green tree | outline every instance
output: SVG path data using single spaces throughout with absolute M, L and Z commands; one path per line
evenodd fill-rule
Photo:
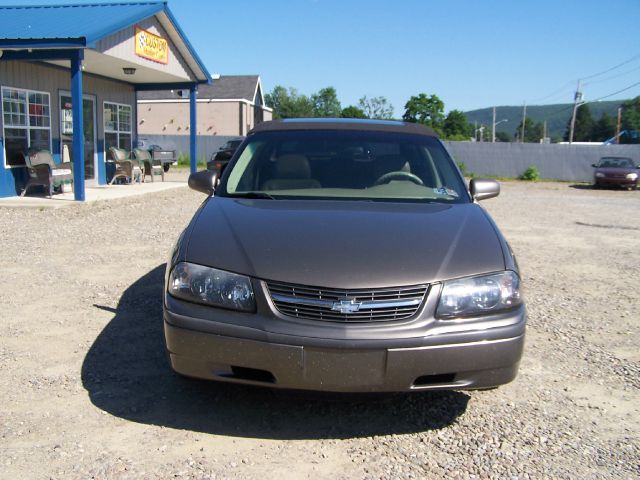
M 269 107 L 273 109 L 273 116 L 275 119 L 284 118 L 293 118 L 314 117 L 314 106 L 310 98 L 298 93 L 296 89 L 291 87 L 288 89 L 282 86 L 278 85 L 273 88 L 272 92 L 265 95 L 265 102 Z
M 583 104 L 577 109 L 574 131 L 573 141 L 581 141 L 579 142 L 591 141 L 591 139 L 594 127 L 594 122 L 588 104 Z M 565 135 L 565 141 L 569 141 L 571 125 L 571 117 L 567 124 Z
M 601 141 L 603 142 L 611 138 L 615 135 L 616 125 L 616 121 L 612 116 L 605 112 L 603 112 L 601 118 L 595 123 L 593 127 L 593 131 L 591 136 L 594 141 Z
M 447 115 L 443 123 L 442 131 L 445 138 L 463 137 L 467 139 L 472 137 L 472 126 L 468 123 L 466 115 L 462 111 L 456 110 L 452 110 Z
M 510 136 L 508 132 L 503 131 L 500 131 L 496 132 L 496 141 L 499 142 L 510 142 L 512 141 L 512 137 Z
M 311 95 L 311 101 L 313 105 L 313 117 L 329 117 L 336 118 L 341 116 L 342 108 L 339 100 L 338 100 L 336 91 L 334 87 L 328 87 L 321 89 L 318 93 Z
M 363 96 L 363 97 L 359 99 L 358 107 L 366 114 L 366 118 L 375 119 L 393 119 L 393 114 L 394 110 L 393 105 L 389 103 L 385 97 L 381 96 L 369 98 Z
M 273 118 L 275 119 L 282 118 L 281 114 L 284 108 L 284 104 L 289 102 L 289 96 L 288 92 L 286 88 L 280 85 L 276 85 L 270 93 L 265 94 L 265 104 L 269 107 L 273 109 Z
M 422 92 L 417 96 L 412 96 L 405 105 L 405 112 L 402 119 L 408 122 L 424 124 L 431 127 L 437 131 L 441 131 L 444 119 L 444 103 L 435 95 L 428 96 Z
M 625 102 L 621 106 L 622 110 L 621 119 L 621 131 L 636 132 L 640 131 L 640 96 L 638 96 L 633 99 Z M 637 134 L 631 135 L 626 135 L 620 136 L 620 143 L 639 143 L 640 139 Z
M 365 119 L 368 117 L 367 116 L 364 111 L 360 108 L 351 105 L 343 109 L 340 116 L 343 118 L 356 118 Z
M 539 143 L 543 136 L 544 132 L 544 128 L 543 123 L 539 122 L 536 123 L 534 120 L 529 117 L 526 117 L 524 127 L 524 142 L 529 143 Z M 522 120 L 518 126 L 516 130 L 515 137 L 519 139 L 522 131 Z

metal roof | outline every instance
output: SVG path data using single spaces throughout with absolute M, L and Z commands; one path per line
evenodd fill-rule
M 199 86 L 197 95 L 198 99 L 244 99 L 254 103 L 260 76 L 256 75 L 224 75 L 216 79 L 213 84 Z M 144 91 L 138 92 L 138 100 L 168 100 L 172 99 L 179 100 L 181 98 L 178 92 L 170 90 L 162 90 L 158 91 Z
M 0 31 L 0 40 L 19 40 L 84 39 L 85 45 L 90 46 L 102 38 L 163 10 L 166 2 L 156 1 L 154 2 L 119 3 L 63 5 L 54 5 L 0 6 L 0 18 L 2 18 L 2 27 Z
M 196 68 L 200 70 L 199 80 L 211 82 L 211 76 L 182 31 L 167 6 L 167 1 L 143 1 L 133 2 L 45 5 L 0 6 L 0 49 L 86 47 L 94 49 L 97 41 L 126 28 L 154 15 L 171 23 L 175 29 L 172 39 L 184 55 L 190 56 Z

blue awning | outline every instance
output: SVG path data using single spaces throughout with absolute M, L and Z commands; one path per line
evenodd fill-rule
M 0 6 L 0 49 L 10 50 L 35 49 L 93 48 L 99 40 L 104 38 L 154 15 L 173 26 L 172 39 L 181 49 L 183 54 L 191 61 L 191 66 L 199 83 L 211 83 L 211 76 L 182 31 L 164 1 L 150 1 L 146 2 L 77 4 L 77 5 Z

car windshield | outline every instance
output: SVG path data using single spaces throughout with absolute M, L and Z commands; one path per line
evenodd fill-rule
M 262 132 L 252 135 L 230 170 L 226 172 L 219 190 L 221 196 L 264 198 L 334 199 L 355 200 L 462 203 L 470 201 L 464 181 L 443 146 L 436 138 L 422 135 L 387 132 L 351 130 L 297 130 Z
M 237 148 L 242 142 L 241 140 L 233 140 L 226 142 L 221 148 L 220 146 L 220 150 L 224 150 Z
M 599 163 L 597 167 L 606 168 L 634 168 L 634 164 L 630 158 L 624 158 L 612 157 L 610 158 L 602 158 Z

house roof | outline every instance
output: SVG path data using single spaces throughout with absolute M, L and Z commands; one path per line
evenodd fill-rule
M 166 1 L 142 1 L 134 2 L 46 5 L 0 6 L 0 16 L 2 24 L 0 31 L 0 49 L 51 48 L 94 48 L 99 40 L 155 15 L 162 24 L 173 28 L 166 28 L 171 39 L 190 65 L 199 81 L 211 82 L 211 76 L 180 28 L 168 8 Z
M 259 93 L 260 79 L 259 75 L 227 75 L 216 78 L 212 85 L 202 85 L 198 87 L 198 99 L 237 99 L 243 99 L 255 103 L 256 97 Z M 138 92 L 138 100 L 160 100 L 181 99 L 181 95 L 178 91 L 166 90 L 158 91 L 144 91 Z M 264 103 L 261 98 L 259 102 Z

